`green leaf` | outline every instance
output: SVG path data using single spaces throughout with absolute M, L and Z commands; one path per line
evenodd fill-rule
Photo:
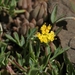
M 35 54 L 33 50 L 32 42 L 30 42 L 29 45 L 29 50 L 31 58 L 35 60 Z
M 51 55 L 50 45 L 48 45 L 47 44 L 46 49 L 48 53 L 48 55 Z
M 17 14 L 26 12 L 25 8 L 24 10 L 14 10 L 14 14 L 15 12 Z
M 0 47 L 1 53 L 4 53 L 5 49 L 6 51 L 7 44 L 2 41 L 0 41 Z
M 17 32 L 14 32 L 13 34 L 17 44 L 20 45 L 20 41 L 19 36 Z
M 68 47 L 64 49 L 63 49 L 59 46 L 55 51 L 53 57 L 50 59 L 51 61 L 61 54 L 68 50 L 70 48 Z
M 16 7 L 16 0 L 11 0 L 10 3 L 10 7 Z
M 30 67 L 32 67 L 33 68 L 35 64 L 34 60 L 30 57 L 29 59 L 29 63 Z
M 56 22 L 56 23 L 62 21 L 63 20 L 67 20 L 72 19 L 70 20 L 75 20 L 75 17 L 61 17 L 63 18 L 59 18 Z
M 54 70 L 52 70 L 52 75 L 56 75 Z
M 4 4 L 7 5 L 8 5 L 9 1 L 10 0 L 4 0 Z
M 14 12 L 15 8 L 17 3 L 16 0 L 11 0 L 9 3 L 9 11 L 8 9 L 9 14 L 13 17 L 15 15 Z
M 66 67 L 67 75 L 75 75 L 75 69 L 72 64 L 69 60 L 67 55 L 65 51 L 64 56 L 64 61 L 66 65 Z
M 4 65 L 7 65 L 9 61 L 8 59 L 10 54 L 10 52 L 7 52 L 5 55 Z
M 11 52 L 6 52 L 8 53 L 4 53 L 0 54 L 0 65 L 7 65 L 8 61 L 8 57 L 10 53 Z
M 23 36 L 21 34 L 21 42 L 20 43 L 21 47 L 25 44 L 25 40 Z
M 64 14 L 62 15 L 61 15 L 57 18 L 56 23 L 61 22 L 57 20 L 64 18 L 66 15 Z M 61 19 L 61 21 L 62 21 L 62 20 Z
M 55 61 L 51 62 L 51 66 L 53 71 L 54 71 L 55 75 L 63 75 L 61 74 L 60 73 L 60 66 L 61 68 L 59 61 L 53 60 Z
M 59 75 L 62 75 L 64 66 L 64 62 L 63 62 L 60 67 L 60 70 Z
M 29 72 L 29 74 L 27 75 L 39 75 L 39 70 L 36 68 L 32 68 Z
M 56 21 L 57 9 L 57 5 L 56 5 L 53 10 L 51 14 L 51 22 L 54 24 Z
M 36 33 L 37 29 L 38 28 L 33 28 L 29 30 L 27 34 L 27 41 L 32 38 L 32 36 Z
M 61 31 L 63 27 L 59 27 L 56 31 L 55 33 L 56 35 Z
M 42 75 L 49 75 L 45 72 L 43 72 Z M 40 75 L 41 75 L 41 74 L 40 73 Z
M 16 52 L 16 54 L 18 58 L 18 60 L 17 58 L 18 62 L 22 67 L 23 65 L 23 60 L 21 59 L 23 59 L 21 55 L 22 54 L 20 54 Z
M 2 2 L 2 0 L 0 0 L 0 5 Z
M 0 55 L 0 65 L 5 58 L 5 55 L 3 54 L 4 55 Z
M 45 57 L 43 61 L 43 70 L 47 65 L 49 61 L 50 55 L 50 54 L 46 56 Z
M 16 43 L 16 40 L 14 38 L 7 34 L 4 35 L 10 40 Z
M 38 58 L 40 54 L 40 42 L 38 40 L 35 47 L 36 49 L 36 57 Z

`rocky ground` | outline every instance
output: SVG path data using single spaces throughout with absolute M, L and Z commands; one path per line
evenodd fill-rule
M 64 27 L 60 33 L 58 34 L 60 35 L 58 35 L 61 41 L 61 44 L 63 48 L 67 47 L 68 45 L 70 48 L 67 52 L 69 58 L 71 62 L 75 64 L 75 20 L 67 20 L 65 21 L 60 22 L 62 23 L 57 24 L 57 28 L 58 27 L 63 25 Z M 65 18 L 67 15 L 68 17 L 72 16 L 70 17 L 75 17 L 75 11 L 73 10 L 71 6 L 71 2 L 73 2 L 73 4 L 75 4 L 75 0 L 50 0 L 50 10 L 49 8 L 50 12 L 53 11 L 51 9 L 53 9 L 56 4 L 58 5 L 58 9 L 57 16 L 59 16 L 65 14 Z

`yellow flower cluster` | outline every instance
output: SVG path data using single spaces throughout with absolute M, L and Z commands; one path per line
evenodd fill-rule
M 51 30 L 51 26 L 50 25 L 46 26 L 46 23 L 44 24 L 43 25 L 40 30 L 41 30 L 41 34 L 40 32 L 37 32 L 36 36 L 38 37 L 41 42 L 42 44 L 42 42 L 47 43 L 54 40 L 55 34 L 53 31 L 49 31 Z

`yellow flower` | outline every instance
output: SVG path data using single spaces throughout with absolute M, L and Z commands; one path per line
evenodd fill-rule
M 40 37 L 41 35 L 41 33 L 37 32 L 36 37 Z
M 50 23 L 47 27 L 48 30 L 52 30 L 51 29 Z
M 38 37 L 41 42 L 43 42 L 42 34 L 38 32 L 37 32 L 36 36 Z
M 46 23 L 44 24 L 43 25 L 40 30 L 41 30 L 41 34 L 40 32 L 37 32 L 36 36 L 37 36 L 41 43 L 44 43 L 42 42 L 47 43 L 51 41 L 54 41 L 55 33 L 53 31 L 49 31 L 51 30 L 51 26 L 50 25 L 46 26 Z
M 50 41 L 54 41 L 55 34 L 52 30 L 47 36 L 48 36 L 48 40 Z
M 48 40 L 46 35 L 42 35 L 42 37 L 43 41 L 41 42 L 48 43 Z
M 45 32 L 46 30 L 46 24 L 43 24 L 43 25 L 40 30 L 41 30 L 42 34 L 43 34 L 47 33 Z
M 38 32 L 36 36 L 38 37 L 41 42 L 42 44 L 42 42 L 47 43 L 48 41 L 46 36 Z
M 46 23 L 44 23 L 40 30 L 42 31 L 46 29 Z
M 40 30 L 41 30 L 42 34 L 48 34 L 51 28 L 50 23 L 49 26 L 46 26 L 46 23 L 44 23 Z

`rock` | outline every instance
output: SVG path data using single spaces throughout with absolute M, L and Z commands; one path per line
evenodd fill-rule
M 74 39 L 75 35 L 75 21 L 73 20 L 66 20 L 67 23 L 66 24 L 62 22 L 58 25 L 57 23 L 57 27 L 61 27 L 62 26 L 65 28 L 63 29 L 62 30 L 58 35 L 61 41 L 61 44 L 63 48 L 68 47 L 66 46 L 72 47 L 67 51 L 68 57 L 69 58 L 71 62 L 75 64 L 75 37 Z M 50 14 L 52 12 L 51 8 L 52 10 L 57 3 L 58 7 L 57 12 L 57 17 L 59 17 L 61 15 L 65 15 L 65 17 L 70 17 L 68 16 L 75 17 L 75 12 L 72 8 L 71 6 L 71 2 L 75 3 L 75 0 L 49 0 L 49 8 L 50 6 L 49 10 Z M 66 26 L 64 26 L 64 25 L 65 25 Z

